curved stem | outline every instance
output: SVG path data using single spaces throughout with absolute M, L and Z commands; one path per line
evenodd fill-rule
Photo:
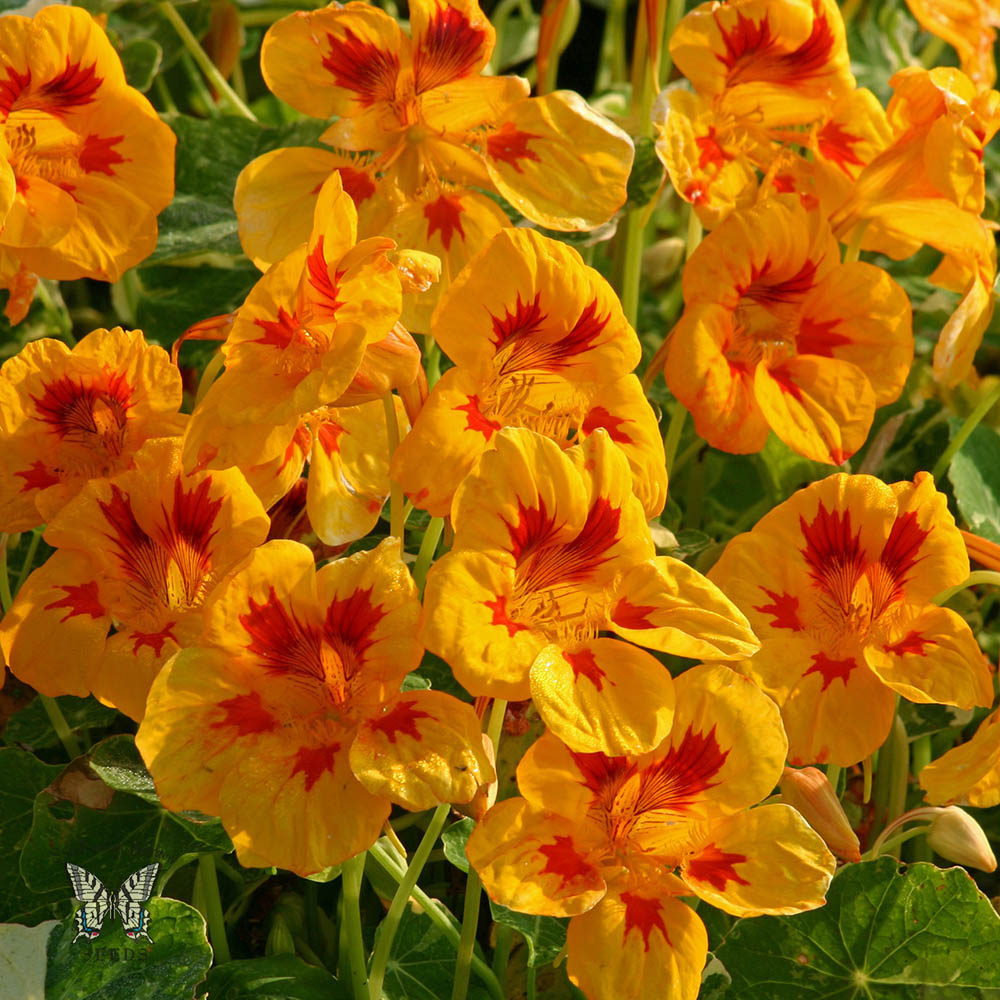
M 413 577 L 418 589 L 422 593 L 427 574 L 438 546 L 444 527 L 444 518 L 434 516 L 428 524 L 421 544 L 413 571 Z
M 939 458 L 932 471 L 935 482 L 945 473 L 954 457 L 978 425 L 987 414 L 1000 400 L 1000 383 L 983 398 L 964 422 L 959 430 Z
M 70 758 L 74 759 L 84 753 L 81 744 L 69 726 L 57 702 L 52 698 L 39 692 L 38 697 L 55 732 Z
M 469 977 L 478 926 L 482 884 L 478 874 L 471 867 L 468 873 L 464 903 L 461 936 L 458 949 L 451 1000 L 465 1000 L 468 990 Z
M 891 777 L 888 800 L 888 819 L 890 823 L 904 813 L 909 774 L 909 746 L 904 724 L 896 714 L 887 746 L 888 754 L 888 765 Z
M 686 409 L 680 401 L 675 399 L 675 403 L 664 439 L 664 446 L 666 466 L 668 477 L 672 474 L 676 454 L 688 413 Z
M 13 594 L 15 595 L 23 584 L 33 566 L 34 560 L 41 537 L 42 529 L 37 528 L 32 531 L 32 536 L 16 581 L 13 588 Z
M 905 832 L 889 838 L 880 837 L 870 851 L 866 853 L 865 860 L 875 859 L 885 853 L 890 853 L 907 841 L 929 830 L 931 824 L 926 824 L 911 828 Z
M 413 889 L 449 815 L 450 805 L 446 803 L 437 807 L 422 839 L 394 895 L 388 911 L 379 928 L 372 960 L 368 986 L 370 1000 L 380 1000 L 386 967 L 398 926 Z
M 203 400 L 207 392 L 221 371 L 225 363 L 225 358 L 220 347 L 216 351 L 206 365 L 198 384 L 194 405 L 197 407 Z
M 509 925 L 499 924 L 496 931 L 496 945 L 494 952 L 492 967 L 502 990 L 506 991 L 506 977 L 513 940 L 514 930 Z
M 344 925 L 351 985 L 355 1000 L 368 1000 L 369 995 L 366 978 L 366 968 L 365 951 L 360 910 L 360 893 L 366 853 L 362 853 L 344 862 L 342 870 L 343 904 L 342 920 Z
M 208 925 L 210 941 L 216 960 L 216 964 L 222 964 L 231 961 L 217 878 L 214 854 L 201 854 L 198 859 L 198 872 L 204 909 L 203 914 Z
M 862 239 L 867 228 L 870 223 L 871 219 L 861 219 L 855 226 L 850 235 L 850 239 L 845 249 L 843 260 L 844 264 L 856 262 L 859 259 Z
M 934 597 L 932 603 L 939 605 L 944 605 L 956 594 L 965 589 L 974 586 L 984 584 L 991 584 L 1000 586 L 1000 572 L 989 570 L 972 571 L 968 578 L 960 584 L 946 589 Z
M 402 488 L 398 483 L 390 478 L 390 531 L 393 537 L 398 538 L 400 547 L 400 555 L 404 550 L 404 536 L 405 528 L 403 516 L 403 510 L 404 502 Z M 400 438 L 396 409 L 393 395 L 390 391 L 383 396 L 383 403 L 386 421 L 389 456 L 390 462 L 398 447 Z

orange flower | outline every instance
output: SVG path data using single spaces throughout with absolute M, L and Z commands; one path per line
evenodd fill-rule
M 343 172 L 344 184 L 358 203 L 364 232 L 386 231 L 412 247 L 438 253 L 444 262 L 442 287 L 456 274 L 467 259 L 508 222 L 495 203 L 472 188 L 497 192 L 530 220 L 555 230 L 589 229 L 606 221 L 622 205 L 634 148 L 627 136 L 569 91 L 529 99 L 526 81 L 516 77 L 481 76 L 496 35 L 474 0 L 415 0 L 411 12 L 411 38 L 402 34 L 396 21 L 378 8 L 355 2 L 290 16 L 273 25 L 264 40 L 261 59 L 264 78 L 275 94 L 303 113 L 322 118 L 339 116 L 322 137 L 337 153 L 303 149 L 277 150 L 249 164 L 237 184 L 236 203 L 244 249 L 254 260 L 272 262 L 303 239 L 311 191 L 334 169 Z
M 118 327 L 111 330 L 98 329 L 83 337 L 71 351 L 62 342 L 46 339 L 31 342 L 0 368 L 0 531 L 19 532 L 49 521 L 89 480 L 116 475 L 130 466 L 135 454 L 147 439 L 181 434 L 186 418 L 177 413 L 182 397 L 181 376 L 161 347 L 147 345 L 140 330 L 127 333 Z
M 990 0 L 906 0 L 910 11 L 924 29 L 938 36 L 952 46 L 958 53 L 963 71 L 980 88 L 993 86 L 996 81 L 996 67 L 994 58 L 995 28 L 1000 26 L 1000 9 Z
M 418 665 L 422 651 L 416 637 L 419 604 L 410 574 L 399 558 L 398 539 L 388 539 L 374 550 L 329 563 L 317 572 L 310 549 L 292 541 L 272 541 L 254 551 L 206 606 L 206 629 L 201 643 L 174 656 L 155 683 L 137 741 L 165 806 L 173 810 L 194 809 L 220 816 L 245 867 L 277 865 L 305 875 L 339 863 L 372 846 L 395 803 L 412 810 L 424 810 L 442 802 L 466 802 L 495 775 L 483 749 L 479 722 L 472 707 L 438 691 L 398 692 L 404 676 Z
M 577 750 L 616 753 L 644 752 L 657 744 L 669 728 L 670 676 L 659 662 L 636 646 L 597 636 L 600 630 L 614 631 L 634 643 L 692 658 L 741 659 L 752 653 L 757 643 L 740 613 L 705 579 L 677 559 L 656 558 L 642 508 L 633 493 L 627 460 L 602 429 L 567 451 L 533 431 L 505 428 L 458 491 L 452 511 L 455 538 L 452 550 L 433 565 L 427 577 L 422 635 L 426 646 L 449 663 L 457 679 L 473 694 L 521 700 L 531 696 L 546 725 Z
M 677 897 L 693 895 L 738 917 L 799 912 L 822 905 L 836 862 L 795 809 L 783 804 L 754 805 L 770 793 L 780 776 L 787 746 L 776 706 L 750 682 L 723 666 L 699 666 L 682 673 L 675 682 L 677 698 L 672 730 L 659 746 L 642 757 L 575 753 L 547 733 L 528 749 L 516 771 L 522 797 L 502 801 L 489 811 L 468 840 L 467 855 L 493 900 L 526 913 L 571 917 L 567 941 L 569 978 L 589 996 L 644 1000 L 669 996 L 691 1000 L 698 995 L 708 939 L 700 918 Z
M 736 211 L 699 245 L 684 272 L 685 313 L 670 335 L 665 377 L 675 397 L 694 414 L 697 432 L 713 446 L 739 454 L 761 450 L 771 429 L 795 451 L 817 461 L 840 465 L 866 440 L 876 407 L 899 397 L 913 356 L 910 306 L 905 292 L 881 269 L 863 262 L 841 264 L 836 241 L 819 212 L 807 213 L 795 199 L 767 199 L 747 211 Z
M 448 515 L 456 488 L 504 426 L 528 427 L 566 446 L 603 426 L 627 455 L 635 478 L 635 489 L 651 518 L 660 512 L 665 498 L 666 482 L 662 443 L 654 415 L 635 377 L 627 375 L 639 360 L 640 346 L 611 288 L 572 248 L 529 230 L 509 229 L 496 236 L 449 289 L 435 313 L 432 330 L 438 344 L 456 363 L 434 387 L 409 434 L 402 442 L 393 459 L 393 475 L 416 504 L 437 516 Z
M 980 725 L 970 740 L 949 750 L 920 771 L 919 782 L 926 794 L 926 800 L 938 806 L 959 801 L 980 809 L 1000 804 L 1000 712 L 992 712 Z
M 0 625 L 0 644 L 12 672 L 47 696 L 92 694 L 135 719 L 141 719 L 149 686 L 162 665 L 177 649 L 195 641 L 202 632 L 202 605 L 229 569 L 267 536 L 268 521 L 263 508 L 237 470 L 183 475 L 177 438 L 148 441 L 135 456 L 132 467 L 110 479 L 92 479 L 49 523 L 43 538 L 58 551 L 28 578 Z
M 928 474 L 919 472 L 913 483 L 885 484 L 870 476 L 835 475 L 802 490 L 765 516 L 751 532 L 733 539 L 709 575 L 742 610 L 761 639 L 761 650 L 742 666 L 780 705 L 790 745 L 790 763 L 797 766 L 814 762 L 848 766 L 872 754 L 889 733 L 897 694 L 915 702 L 951 704 L 964 708 L 993 704 L 991 672 L 967 623 L 954 612 L 931 603 L 938 591 L 966 580 L 969 570 L 964 544 L 945 501 Z
M 33 19 L 10 15 L 0 19 L 0 193 L 0 286 L 12 292 L 6 311 L 11 322 L 19 322 L 27 312 L 36 275 L 63 280 L 90 277 L 113 281 L 152 252 L 157 240 L 156 216 L 173 198 L 174 136 L 142 94 L 127 85 L 121 63 L 104 33 L 85 10 L 55 5 L 43 8 Z

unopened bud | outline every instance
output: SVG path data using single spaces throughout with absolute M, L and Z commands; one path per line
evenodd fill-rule
M 295 945 L 293 936 L 288 924 L 282 915 L 278 914 L 272 918 L 271 926 L 265 946 L 265 954 L 269 956 L 285 954 L 295 954 Z
M 939 810 L 931 823 L 926 836 L 926 843 L 940 856 L 961 865 L 989 872 L 996 871 L 997 862 L 983 830 L 973 817 L 957 806 L 949 806 Z
M 825 774 L 817 768 L 809 767 L 798 769 L 785 767 L 780 783 L 781 797 L 783 801 L 797 810 L 811 827 L 816 831 L 835 855 L 846 861 L 861 861 L 859 841 L 838 799 Z
M 685 241 L 677 237 L 669 237 L 655 242 L 642 253 L 642 276 L 653 286 L 665 284 L 679 269 L 684 259 L 686 245 Z

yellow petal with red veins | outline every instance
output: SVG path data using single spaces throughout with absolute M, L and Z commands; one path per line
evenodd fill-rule
M 567 936 L 568 958 L 567 970 L 571 981 L 590 997 L 613 997 L 617 1000 L 695 1000 L 700 990 L 702 971 L 707 957 L 708 939 L 704 924 L 692 908 L 679 900 L 658 894 L 653 886 L 610 893 L 589 912 L 571 919 Z
M 551 813 L 533 811 L 524 799 L 514 798 L 500 802 L 491 809 L 473 831 L 466 846 L 466 854 L 471 865 L 478 873 L 490 898 L 512 909 L 543 916 L 572 916 L 590 909 L 606 892 L 606 883 L 589 856 L 600 836 L 598 829 L 575 823 Z
M 641 754 L 658 746 L 669 733 L 673 718 L 674 692 L 670 673 L 651 655 L 631 645 L 608 638 L 600 638 L 566 648 L 551 644 L 542 650 L 531 667 L 531 691 L 535 706 L 547 728 L 576 752 L 615 755 Z
M 81 697 L 89 694 L 88 672 L 103 654 L 111 620 L 110 611 L 101 593 L 95 567 L 85 555 L 70 551 L 58 551 L 28 577 L 7 613 L 0 620 L 0 649 L 11 672 L 43 694 L 53 697 L 69 694 Z
M 495 772 L 484 750 L 480 720 L 471 706 L 439 691 L 411 691 L 395 696 L 361 726 L 350 750 L 351 767 L 360 782 L 372 793 L 412 811 L 422 811 L 446 802 L 463 803 L 471 801 L 482 786 L 495 779 Z
M 51 246 L 59 242 L 74 225 L 77 215 L 77 204 L 67 191 L 43 178 L 32 176 L 21 180 L 15 197 L 5 217 L 3 230 L 0 236 L 7 246 L 17 248 Z
M 350 116 L 395 99 L 402 61 L 407 58 L 409 45 L 395 20 L 380 9 L 353 1 L 347 5 L 291 14 L 272 25 L 265 36 L 261 49 L 261 69 L 266 83 L 274 94 L 306 115 L 323 119 L 336 115 Z
M 766 804 L 704 826 L 700 840 L 682 862 L 681 877 L 699 897 L 730 914 L 741 917 L 751 917 L 765 914 L 786 915 L 822 906 L 837 863 L 823 842 L 796 810 L 785 804 Z
M 788 360 L 770 369 L 762 363 L 755 368 L 754 392 L 762 413 L 776 434 L 793 450 L 815 461 L 836 465 L 842 464 L 864 443 L 870 429 L 876 407 L 875 395 L 866 374 L 854 364 L 836 359 L 805 355 Z
M 973 807 L 986 808 L 1000 804 L 1000 712 L 994 712 L 983 721 L 970 741 L 953 748 L 923 768 L 919 775 L 919 782 L 926 794 L 927 801 L 938 806 L 954 802 L 966 802 Z
M 947 608 L 927 607 L 917 618 L 900 620 L 890 637 L 865 649 L 865 660 L 874 673 L 892 689 L 912 702 L 948 704 L 971 710 L 974 706 L 991 707 L 994 694 L 993 673 L 969 626 L 961 616 Z
M 592 770 L 600 771 L 600 767 L 592 768 L 591 764 L 600 764 L 607 760 L 603 755 L 586 755 L 573 752 L 550 732 L 546 731 L 527 749 L 517 767 L 517 785 L 521 794 L 535 810 L 554 813 L 572 820 L 585 818 L 597 791 L 592 776 Z
M 543 97 L 527 98 L 510 107 L 494 132 L 485 139 L 483 154 L 490 176 L 500 193 L 520 212 L 535 223 L 551 229 L 567 231 L 592 229 L 608 221 L 626 200 L 626 186 L 634 155 L 633 143 L 626 133 L 594 110 L 574 91 L 557 91 Z
M 495 42 L 495 29 L 480 9 L 477 0 L 414 0 L 410 9 L 410 25 L 413 49 L 412 53 L 415 91 L 420 94 L 456 80 L 478 73 L 488 61 Z
M 511 569 L 504 569 L 493 559 L 477 551 L 450 552 L 435 562 L 428 573 L 424 595 L 425 613 L 421 629 L 421 639 L 428 649 L 446 661 L 460 684 L 475 696 L 486 695 L 512 700 L 524 700 L 530 697 L 529 672 L 534 659 L 550 640 L 543 632 L 533 627 L 532 623 L 515 620 L 514 575 Z
M 610 628 L 632 642 L 676 655 L 699 659 L 726 660 L 744 659 L 753 655 L 760 646 L 745 616 L 711 581 L 679 560 L 664 555 L 635 565 L 616 582 L 608 615 Z
M 234 768 L 226 776 L 220 794 L 220 814 L 242 864 L 255 865 L 275 865 L 305 876 L 340 863 L 373 845 L 392 808 L 388 800 L 371 795 L 355 778 L 349 764 L 349 742 L 302 727 L 292 732 L 267 732 L 260 735 L 252 753 L 240 757 Z
M 176 629 L 176 623 L 170 622 L 152 632 L 122 628 L 108 638 L 103 655 L 87 670 L 88 684 L 93 695 L 100 701 L 117 709 L 139 723 L 143 718 L 150 687 L 166 661 L 180 649 L 179 642 L 188 642 L 195 638 L 189 628 L 186 633 Z

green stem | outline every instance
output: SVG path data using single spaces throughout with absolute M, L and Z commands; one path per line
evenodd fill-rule
M 168 2 L 160 2 L 157 6 L 161 13 L 170 23 L 197 64 L 218 94 L 225 98 L 236 113 L 251 121 L 256 122 L 256 117 L 230 86 L 172 4 Z
M 498 924 L 496 931 L 496 945 L 494 952 L 492 967 L 502 990 L 506 993 L 506 978 L 514 932 L 513 928 L 505 924 Z
M 305 878 L 303 889 L 306 938 L 310 949 L 315 950 L 321 948 L 321 939 L 318 914 L 318 883 Z
M 839 797 L 839 788 L 840 780 L 843 769 L 835 765 L 827 765 L 826 776 L 835 796 Z
M 403 515 L 404 498 L 402 488 L 395 480 L 390 480 L 390 533 L 399 540 L 400 554 L 404 552 L 404 535 L 405 529 Z M 387 431 L 387 435 L 390 463 L 399 445 L 400 437 L 395 404 L 393 395 L 390 391 L 383 396 L 383 402 Z
M 972 571 L 966 580 L 937 594 L 931 602 L 940 606 L 944 605 L 959 592 L 970 587 L 985 584 L 991 584 L 1000 586 L 1000 572 L 989 570 Z
M 354 1000 L 370 1000 L 366 978 L 366 961 L 360 909 L 360 893 L 366 855 L 366 851 L 344 862 L 342 870 L 343 908 L 342 920 L 346 933 L 346 944 L 352 989 Z
M 198 868 L 204 904 L 203 914 L 209 929 L 209 938 L 216 960 L 215 964 L 222 964 L 230 961 L 230 954 L 223 914 L 215 864 L 215 856 L 211 854 L 201 854 L 198 860 Z
M 381 1000 L 382 986 L 391 949 L 401 918 L 415 885 L 449 815 L 450 805 L 446 803 L 437 807 L 422 839 L 408 866 L 393 898 L 388 911 L 379 928 L 372 960 L 368 986 L 370 1000 Z
M 939 458 L 932 471 L 932 475 L 935 481 L 939 480 L 946 471 L 955 455 L 978 425 L 988 413 L 1000 400 L 1000 383 L 993 390 L 984 397 L 966 419 L 959 430 Z
M 905 812 L 906 797 L 909 775 L 909 745 L 904 724 L 897 714 L 894 719 L 887 746 L 888 752 L 888 765 L 891 777 L 887 806 L 888 810 L 887 818 L 890 823 Z
M 451 1000 L 465 1000 L 468 990 L 471 960 L 473 956 L 478 926 L 482 883 L 474 869 L 470 868 L 467 878 L 463 912 L 462 928 L 456 962 Z
M 163 106 L 164 113 L 177 113 L 178 109 L 176 104 L 161 74 L 156 76 L 154 86 Z
M 850 239 L 845 249 L 843 260 L 843 264 L 852 263 L 858 261 L 860 255 L 861 243 L 866 230 L 871 220 L 869 219 L 861 219 L 855 226 L 850 235 Z
M 24 582 L 32 568 L 37 551 L 41 536 L 42 528 L 36 528 L 33 531 L 23 562 L 13 589 L 13 593 L 15 596 Z
M 494 699 L 491 710 L 490 718 L 488 723 L 487 732 L 488 737 L 493 747 L 495 755 L 498 751 L 499 745 L 508 702 L 502 699 Z
M 7 551 L 10 535 L 5 532 L 0 534 L 0 611 L 6 613 L 10 608 L 13 602 L 8 571 L 8 564 Z
M 440 517 L 435 517 L 430 520 L 424 534 L 413 571 L 413 577 L 418 590 L 422 593 L 427 574 L 438 546 L 444 527 L 444 519 Z
M 925 824 L 913 828 L 893 837 L 878 840 L 870 851 L 866 853 L 865 860 L 871 860 L 884 854 L 892 852 L 903 843 L 921 834 L 925 834 L 930 828 L 930 824 Z
M 938 36 L 933 36 L 921 52 L 919 56 L 920 63 L 926 68 L 931 68 L 936 65 L 938 60 L 946 45 L 945 40 Z
M 601 45 L 600 58 L 594 91 L 598 93 L 611 89 L 612 84 L 627 81 L 625 30 L 627 0 L 611 0 L 606 12 L 604 32 Z
M 931 738 L 929 734 L 925 734 L 914 740 L 911 745 L 911 766 L 914 777 L 918 777 L 922 769 L 930 763 L 932 758 Z M 923 861 L 932 862 L 934 853 L 925 840 L 915 843 L 912 848 L 912 856 L 914 861 Z
M 863 789 L 862 802 L 866 804 L 871 801 L 873 778 L 873 761 L 871 755 L 862 762 L 863 784 Z
M 225 358 L 220 347 L 213 355 L 205 367 L 197 387 L 194 405 L 196 407 L 202 402 L 209 389 L 220 373 L 225 363 Z
M 69 726 L 57 702 L 52 698 L 39 692 L 38 697 L 52 726 L 71 760 L 81 756 L 83 750 L 78 739 Z
M 664 440 L 664 448 L 668 478 L 673 472 L 674 462 L 688 412 L 681 402 L 675 399 L 675 404 Z
M 426 914 L 453 946 L 457 947 L 461 939 L 460 932 L 453 917 L 440 901 L 428 896 L 418 885 L 414 885 L 410 895 L 423 909 Z M 401 881 L 405 872 L 404 867 L 392 857 L 392 853 L 378 841 L 369 850 L 369 854 L 397 883 Z M 471 961 L 471 968 L 481 980 L 494 1000 L 504 1000 L 498 981 L 491 970 L 482 959 L 473 954 Z
M 528 965 L 526 969 L 526 1000 L 536 1000 L 537 995 L 536 978 L 536 967 Z
M 432 389 L 441 377 L 441 349 L 431 334 L 425 334 L 425 372 L 427 380 L 428 389 Z

